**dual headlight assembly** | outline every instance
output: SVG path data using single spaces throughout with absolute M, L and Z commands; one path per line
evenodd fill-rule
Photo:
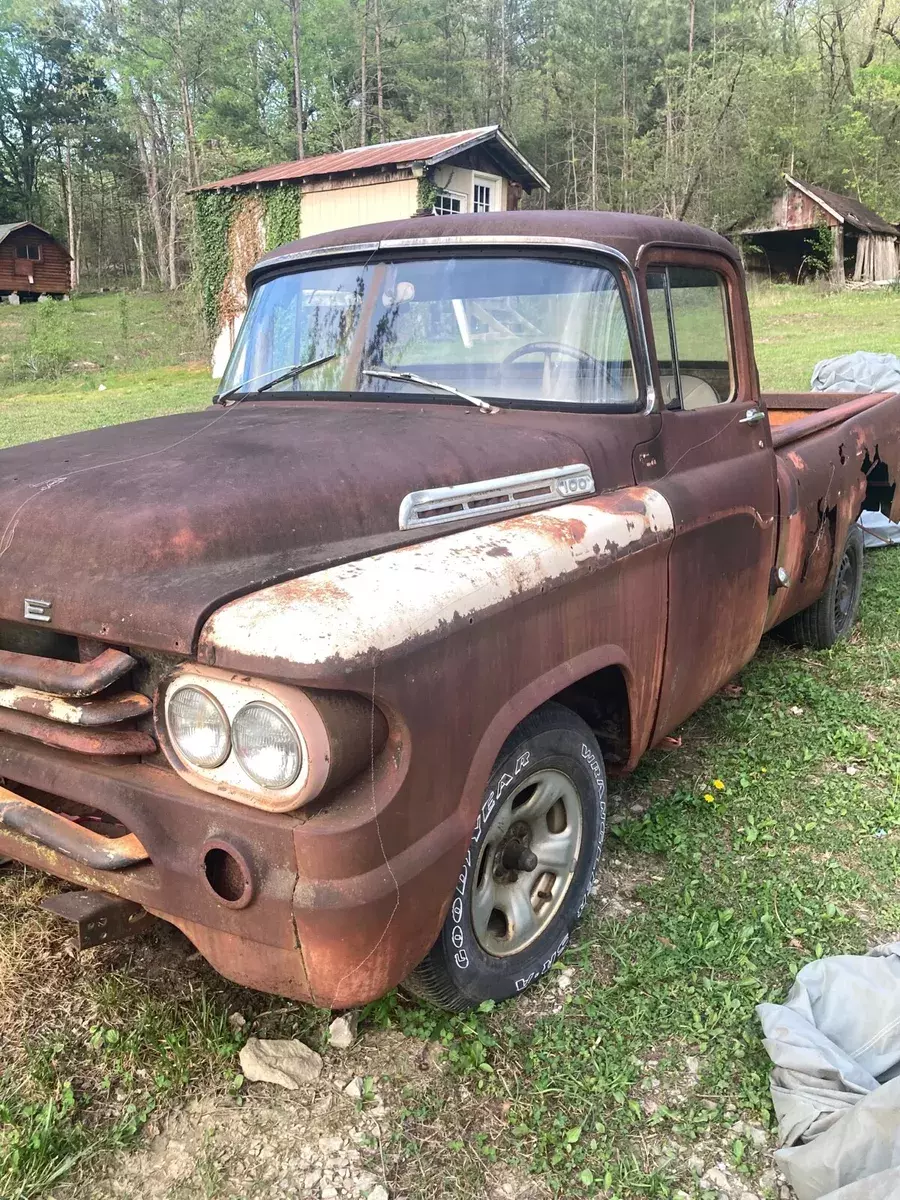
M 203 667 L 189 667 L 165 682 L 157 709 L 157 728 L 163 747 L 176 770 L 196 786 L 260 808 L 283 812 L 297 808 L 361 770 L 383 746 L 388 732 L 383 715 L 368 702 L 354 693 L 302 690 Z

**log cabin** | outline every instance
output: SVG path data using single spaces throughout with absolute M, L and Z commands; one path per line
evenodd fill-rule
M 4 299 L 15 293 L 22 300 L 37 299 L 42 293 L 61 298 L 71 291 L 70 272 L 71 256 L 64 246 L 49 233 L 30 221 L 0 225 L 0 299 Z

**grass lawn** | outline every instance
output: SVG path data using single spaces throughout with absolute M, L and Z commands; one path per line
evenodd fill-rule
M 264 1185 L 258 1158 L 253 1188 L 232 1182 L 249 1135 L 232 1136 L 227 1146 L 204 1123 L 210 1096 L 237 1129 L 265 1108 L 267 1141 L 291 1152 L 318 1120 L 361 1122 L 381 1099 L 386 1109 L 361 1140 L 360 1151 L 395 1198 L 473 1200 L 496 1196 L 634 1199 L 715 1196 L 701 1181 L 710 1168 L 726 1174 L 731 1195 L 776 1196 L 768 1070 L 753 1006 L 782 997 L 804 961 L 900 937 L 900 905 L 895 886 L 900 860 L 900 554 L 869 553 L 860 625 L 849 642 L 830 652 L 797 651 L 771 638 L 741 676 L 682 727 L 680 747 L 649 753 L 634 777 L 613 785 L 613 814 L 598 887 L 576 940 L 547 978 L 518 1001 L 451 1018 L 393 994 L 362 1013 L 358 1073 L 364 1077 L 361 1099 L 349 1103 L 333 1088 L 354 1073 L 324 1045 L 327 1015 L 225 984 L 173 930 L 75 955 L 67 952 L 67 931 L 35 906 L 53 882 L 14 865 L 0 871 L 0 1195 L 5 1199 L 143 1196 L 142 1173 L 169 1160 L 138 1148 L 116 1162 L 116 1172 L 131 1170 L 132 1190 L 113 1192 L 104 1180 L 108 1152 L 133 1144 L 145 1125 L 161 1140 L 174 1118 L 196 1126 L 196 1170 L 166 1193 L 179 1200 L 273 1197 L 285 1191 Z M 811 365 L 822 356 L 858 348 L 889 349 L 900 298 L 859 293 L 833 298 L 778 288 L 756 299 L 755 326 L 764 388 L 807 387 Z M 156 361 L 110 374 L 107 393 L 88 392 L 88 378 L 51 390 L 0 391 L 0 442 L 41 434 L 206 402 L 200 370 Z M 236 1049 L 248 1034 L 302 1038 L 327 1056 L 322 1086 L 302 1117 L 291 1095 L 245 1083 L 237 1073 Z M 398 1046 L 441 1048 L 441 1070 L 422 1076 L 419 1050 L 401 1056 Z M 290 1196 L 319 1196 L 300 1182 Z M 116 328 L 115 298 L 103 298 Z
M 67 303 L 0 308 L 0 447 L 100 426 L 202 407 L 208 403 L 214 393 L 207 366 L 208 356 L 191 295 L 147 294 L 87 296 Z
M 763 390 L 805 391 L 809 389 L 812 369 L 819 360 L 861 350 L 900 355 L 900 291 L 890 290 L 823 293 L 814 288 L 780 285 L 752 288 L 750 298 L 756 355 Z

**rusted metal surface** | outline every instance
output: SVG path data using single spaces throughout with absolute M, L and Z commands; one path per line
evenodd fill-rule
M 91 661 L 84 663 L 75 663 L 0 650 L 0 684 L 29 688 L 52 693 L 58 696 L 76 698 L 91 696 L 101 691 L 125 675 L 134 665 L 134 659 L 118 650 L 108 649 Z
M 53 720 L 7 709 L 0 709 L 0 730 L 32 738 L 46 745 L 66 749 L 82 755 L 123 756 L 136 756 L 155 753 L 156 741 L 148 734 L 135 730 L 115 730 L 87 729 L 62 725 Z
M 104 699 L 73 702 L 58 696 L 25 688 L 0 688 L 0 708 L 8 709 L 31 714 L 66 724 L 88 727 L 107 726 L 142 716 L 152 711 L 152 699 L 137 693 L 119 693 Z
M 210 426 L 211 415 L 194 413 L 0 453 L 0 528 L 27 497 L 28 539 L 15 535 L 4 550 L 0 618 L 20 623 L 22 596 L 52 597 L 60 630 L 135 647 L 134 688 L 165 675 L 166 655 L 203 657 L 204 669 L 343 696 L 385 715 L 387 733 L 303 810 L 262 812 L 215 789 L 202 790 L 174 771 L 37 744 L 35 733 L 133 738 L 128 731 L 71 729 L 51 720 L 12 732 L 3 720 L 41 722 L 34 714 L 0 709 L 0 778 L 109 813 L 145 846 L 150 861 L 116 871 L 89 867 L 19 831 L 0 825 L 0 851 L 86 887 L 125 897 L 179 926 L 218 970 L 241 983 L 335 1007 L 367 1002 L 401 979 L 423 957 L 440 929 L 496 756 L 514 726 L 548 699 L 563 695 L 613 719 L 595 723 L 602 748 L 620 770 L 632 769 L 648 745 L 695 707 L 751 655 L 761 632 L 820 595 L 847 530 L 864 503 L 896 513 L 900 444 L 900 398 L 800 399 L 775 410 L 798 418 L 778 429 L 740 423 L 759 398 L 746 302 L 733 248 L 705 231 L 627 215 L 520 213 L 416 222 L 314 238 L 313 244 L 495 232 L 501 237 L 556 235 L 611 244 L 637 266 L 638 303 L 647 307 L 643 272 L 657 261 L 716 266 L 728 279 L 733 313 L 737 399 L 697 412 L 586 413 L 506 410 L 492 418 L 432 401 L 409 404 L 270 400 L 244 403 Z M 521 517 L 398 531 L 397 506 L 409 492 L 579 463 L 588 464 L 598 495 Z M 74 467 L 93 468 L 41 492 L 37 485 Z M 790 584 L 769 595 L 775 567 L 783 567 Z M 344 469 L 349 444 L 365 444 L 366 455 Z M 159 480 L 179 478 L 177 503 Z
M 448 535 L 443 539 L 394 551 L 266 589 L 220 609 L 205 626 L 199 649 L 200 659 L 238 668 L 252 662 L 280 675 L 348 672 L 401 653 L 408 644 L 434 640 L 539 594 L 553 591 L 641 550 L 670 540 L 674 526 L 667 500 L 649 488 L 637 487 Z
M 802 438 L 836 427 L 892 398 L 893 393 L 876 393 L 869 395 L 855 396 L 836 407 L 830 406 L 823 411 L 813 411 L 799 419 L 779 428 L 773 435 L 773 445 L 778 450 L 792 445 Z
M 44 898 L 41 902 L 41 907 L 55 915 L 75 925 L 79 950 L 139 935 L 150 929 L 157 919 L 139 905 L 102 892 L 84 891 L 68 891 Z
M 149 857 L 147 851 L 132 833 L 115 839 L 106 837 L 11 791 L 0 786 L 0 824 L 37 842 L 42 846 L 65 855 L 77 863 L 97 870 L 118 871 L 147 861 Z
M 613 247 L 635 265 L 644 246 L 677 244 L 682 247 L 712 250 L 738 265 L 740 260 L 736 249 L 728 240 L 709 230 L 640 214 L 580 211 L 522 210 L 481 214 L 458 214 L 448 217 L 412 218 L 400 221 L 383 222 L 315 235 L 279 248 L 264 256 L 250 274 L 250 281 L 269 270 L 293 251 L 306 252 L 361 245 L 371 248 L 380 244 L 431 239 L 443 241 L 450 250 L 454 238 L 471 236 L 484 237 L 488 248 L 492 238 L 520 239 L 526 244 L 545 238 L 564 238 Z
M 235 187 L 247 187 L 262 183 L 280 182 L 362 171 L 366 172 L 397 165 L 439 161 L 445 156 L 491 140 L 497 131 L 495 125 L 440 135 L 433 135 L 400 140 L 308 157 L 256 169 L 204 185 L 198 191 Z

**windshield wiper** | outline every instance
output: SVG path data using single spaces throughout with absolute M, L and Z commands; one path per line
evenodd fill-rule
M 337 357 L 338 353 L 332 353 L 323 357 L 300 364 L 295 365 L 270 380 L 257 390 L 258 394 L 265 391 L 280 383 L 298 376 Z M 218 404 L 225 404 L 228 399 L 250 385 L 268 376 L 273 368 L 237 385 L 218 397 Z
M 377 369 L 364 369 L 361 374 L 373 377 L 402 382 L 414 383 L 441 392 L 456 396 L 470 403 L 486 413 L 493 414 L 500 412 L 499 408 L 478 397 L 462 391 L 448 384 L 427 379 L 410 372 L 396 371 Z

